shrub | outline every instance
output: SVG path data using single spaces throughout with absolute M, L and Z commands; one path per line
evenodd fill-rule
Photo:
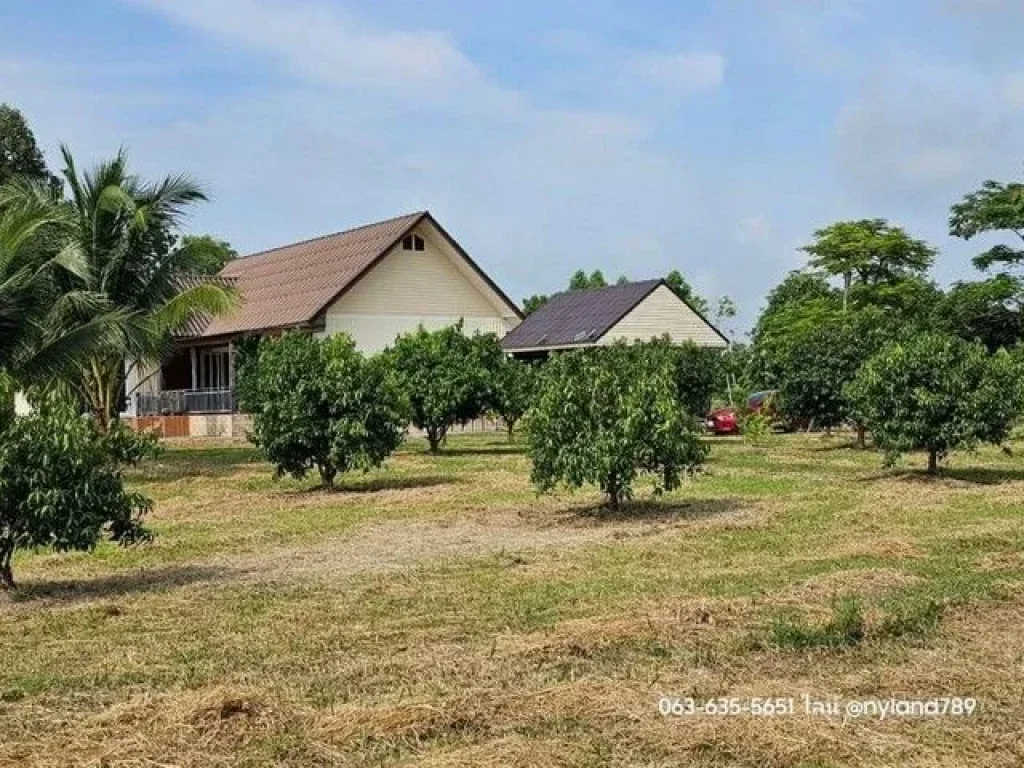
M 493 403 L 494 410 L 502 417 L 506 425 L 510 441 L 516 424 L 526 413 L 533 403 L 537 386 L 537 367 L 511 358 L 504 361 L 494 372 Z
M 150 500 L 139 494 L 124 491 L 122 468 L 156 452 L 155 436 L 134 433 L 116 422 L 103 434 L 90 419 L 80 416 L 73 404 L 53 393 L 36 398 L 32 414 L 12 418 L 0 436 L 0 588 L 14 587 L 11 559 L 17 549 L 48 546 L 60 551 L 92 549 L 105 534 L 124 545 L 149 537 L 140 522 L 150 508 Z
M 561 482 L 574 489 L 593 482 L 605 492 L 613 508 L 632 496 L 633 481 L 641 471 L 655 474 L 657 492 L 678 487 L 682 473 L 692 471 L 704 461 L 707 449 L 695 433 L 692 419 L 679 404 L 674 357 L 667 346 L 658 343 L 627 345 L 621 343 L 607 348 L 582 350 L 556 356 L 546 364 L 538 396 L 529 423 L 529 453 L 533 461 L 531 478 L 540 491 L 549 491 Z
M 744 409 L 740 414 L 739 421 L 739 425 L 740 433 L 746 441 L 755 443 L 762 440 L 772 433 L 773 427 L 773 419 L 760 410 L 754 411 Z
M 928 453 L 928 470 L 932 475 L 938 471 L 938 461 L 955 449 L 972 449 L 980 443 L 1000 443 L 1007 438 L 1024 400 L 1020 365 L 1003 349 L 990 356 L 982 345 L 939 334 L 923 334 L 904 342 L 891 343 L 864 364 L 847 390 L 852 406 L 865 420 L 875 443 L 885 451 L 889 464 L 904 451 L 923 450 Z
M 279 339 L 261 341 L 257 362 L 251 373 L 250 398 L 257 402 L 252 440 L 275 466 L 278 473 L 301 478 L 311 469 L 317 469 L 324 487 L 332 488 L 337 473 L 379 466 L 401 443 L 407 421 L 405 403 L 390 371 L 379 359 L 366 359 L 346 334 L 340 334 L 321 341 L 307 334 L 293 333 Z
M 691 341 L 679 346 L 670 346 L 667 338 L 653 343 L 667 345 L 675 361 L 675 377 L 678 397 L 681 405 L 694 419 L 701 419 L 710 411 L 713 395 L 726 374 L 722 351 L 705 347 L 700 347 Z
M 456 423 L 468 421 L 481 415 L 492 400 L 493 372 L 502 359 L 502 352 L 493 334 L 477 334 L 472 338 L 464 336 L 462 322 L 456 325 L 430 332 L 421 326 L 414 332 L 399 336 L 392 347 L 385 351 L 386 359 L 397 375 L 397 379 L 410 404 L 412 424 L 426 433 L 431 453 L 436 453 L 451 427 Z

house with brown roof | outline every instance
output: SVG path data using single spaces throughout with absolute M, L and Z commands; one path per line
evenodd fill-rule
M 129 370 L 126 391 L 130 394 L 127 416 L 158 420 L 165 434 L 198 435 L 239 433 L 234 415 L 235 349 L 240 337 L 275 335 L 292 329 L 321 334 L 348 333 L 360 349 L 371 354 L 387 347 L 400 334 L 415 330 L 420 325 L 433 330 L 463 321 L 465 332 L 491 332 L 501 338 L 522 320 L 520 310 L 429 212 L 420 212 L 246 256 L 229 263 L 219 276 L 238 290 L 241 304 L 233 313 L 214 318 L 197 318 L 176 341 L 173 355 L 155 370 Z
M 693 342 L 702 347 L 723 348 L 729 345 L 728 339 L 707 319 L 680 296 L 663 280 L 654 279 L 589 290 L 570 291 L 556 295 L 507 334 L 501 341 L 502 348 L 509 354 L 522 358 L 544 357 L 553 352 L 587 347 L 608 345 L 624 339 L 628 342 L 645 341 L 666 335 L 675 343 Z

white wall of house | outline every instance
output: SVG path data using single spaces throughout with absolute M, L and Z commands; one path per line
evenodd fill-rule
M 604 334 L 598 343 L 602 345 L 609 345 L 620 339 L 631 341 L 645 341 L 667 334 L 674 343 L 692 341 L 701 346 L 717 348 L 725 348 L 727 344 L 704 320 L 666 286 L 660 285 L 615 325 Z
M 415 330 L 420 325 L 432 330 L 451 325 L 463 319 L 466 333 L 491 332 L 501 337 L 518 323 L 519 319 L 504 302 L 431 225 L 423 223 L 413 231 L 424 239 L 424 251 L 405 250 L 400 242 L 371 270 L 326 311 L 324 334 L 329 335 L 344 331 L 351 335 L 360 349 L 366 352 L 377 352 L 391 344 L 397 335 Z

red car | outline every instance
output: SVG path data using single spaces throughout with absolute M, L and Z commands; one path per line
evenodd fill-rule
M 734 435 L 739 433 L 739 420 L 738 415 L 735 409 L 730 407 L 726 407 L 713 410 L 705 417 L 705 426 L 713 435 Z

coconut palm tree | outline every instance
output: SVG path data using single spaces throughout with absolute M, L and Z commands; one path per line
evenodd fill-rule
M 19 179 L 0 186 L 0 373 L 5 379 L 4 400 L 8 405 L 15 386 L 23 388 L 59 377 L 73 375 L 85 361 L 88 351 L 96 346 L 123 343 L 126 314 L 110 304 L 102 295 L 79 289 L 61 290 L 60 285 L 82 280 L 87 268 L 80 252 L 69 238 L 72 222 L 69 209 L 56 199 L 51 185 Z
M 177 242 L 177 228 L 190 205 L 208 199 L 199 185 L 184 175 L 175 175 L 147 184 L 129 171 L 124 151 L 86 172 L 79 172 L 68 148 L 61 147 L 65 165 L 63 173 L 70 193 L 71 239 L 86 268 L 76 275 L 72 287 L 100 297 L 127 315 L 120 338 L 94 348 L 73 382 L 102 429 L 117 415 L 123 391 L 125 366 L 159 363 L 168 350 L 174 333 L 198 314 L 215 315 L 231 309 L 237 301 L 234 290 L 211 277 L 199 277 L 189 274 L 190 255 Z

